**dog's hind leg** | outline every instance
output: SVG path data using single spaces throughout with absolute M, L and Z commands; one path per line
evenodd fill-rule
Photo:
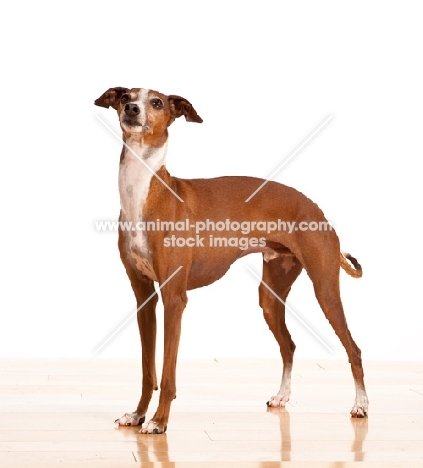
M 270 329 L 278 342 L 283 362 L 283 368 L 281 385 L 278 394 L 270 398 L 266 405 L 272 407 L 277 407 L 284 406 L 289 399 L 291 391 L 291 375 L 295 345 L 286 326 L 285 319 L 285 302 L 292 285 L 302 270 L 302 265 L 295 257 L 289 256 L 282 256 L 267 262 L 263 260 L 263 277 L 262 282 L 259 287 L 260 306 L 263 310 L 264 317 Z
M 345 349 L 350 363 L 356 388 L 356 397 L 354 405 L 351 411 L 351 417 L 362 417 L 366 416 L 368 409 L 368 400 L 364 383 L 364 376 L 360 350 L 354 341 L 348 328 L 340 295 L 339 279 L 340 263 L 339 246 L 335 244 L 332 248 L 327 247 L 323 250 L 315 249 L 312 262 L 308 262 L 306 256 L 304 259 L 304 265 L 312 281 L 317 299 L 325 315 Z
M 122 261 L 124 265 L 136 298 L 138 312 L 137 316 L 142 348 L 142 393 L 136 411 L 125 414 L 114 422 L 124 426 L 134 426 L 141 425 L 145 420 L 145 415 L 154 390 L 158 390 L 157 381 L 155 360 L 156 340 L 156 315 L 155 310 L 158 299 L 157 294 L 152 295 L 155 291 L 154 282 L 145 276 L 135 272 L 128 260 L 124 248 L 124 242 L 123 235 L 119 231 L 119 247 Z

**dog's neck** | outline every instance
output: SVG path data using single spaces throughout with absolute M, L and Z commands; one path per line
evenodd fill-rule
M 157 172 L 165 163 L 167 147 L 167 138 L 161 146 L 154 146 L 146 143 L 144 139 L 136 139 L 127 138 L 122 153 L 119 174 L 119 186 L 121 206 L 123 218 L 127 221 L 137 222 L 142 220 L 143 210 L 148 194 L 152 177 L 154 177 L 152 171 Z

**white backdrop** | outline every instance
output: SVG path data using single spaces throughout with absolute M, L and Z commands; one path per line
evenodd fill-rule
M 3 9 L 1 64 L 1 219 L 1 300 L 0 356 L 92 357 L 96 348 L 135 310 L 135 300 L 117 251 L 117 233 L 97 233 L 94 221 L 117 219 L 119 208 L 117 177 L 120 145 L 95 118 L 96 113 L 118 130 L 116 113 L 93 106 L 93 101 L 111 86 L 142 87 L 189 98 L 205 122 L 201 125 L 177 121 L 171 126 L 168 168 L 172 174 L 184 178 L 235 175 L 269 176 L 330 114 L 333 120 L 284 167 L 274 180 L 296 187 L 318 203 L 337 230 L 343 248 L 357 257 L 364 269 L 363 279 L 354 280 L 341 271 L 342 296 L 350 328 L 366 359 L 423 359 L 421 287 L 421 181 L 423 93 L 421 3 L 369 1 L 223 2 L 224 1 L 10 2 Z M 245 357 L 278 357 L 278 349 L 258 306 L 258 281 L 245 269 L 248 264 L 259 273 L 262 259 L 256 254 L 236 263 L 222 280 L 206 288 L 190 292 L 184 318 L 180 358 Z M 343 358 L 345 353 L 317 304 L 310 281 L 304 272 L 293 288 L 288 303 L 333 350 L 332 354 L 289 314 L 288 323 L 300 357 Z M 139 357 L 139 342 L 134 318 L 97 355 L 103 357 Z M 158 307 L 159 331 L 163 308 Z

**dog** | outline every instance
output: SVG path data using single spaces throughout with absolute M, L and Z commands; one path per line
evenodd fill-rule
M 341 302 L 339 280 L 340 266 L 352 277 L 361 277 L 362 268 L 354 257 L 341 251 L 338 237 L 333 229 L 298 229 L 308 223 L 329 224 L 320 208 L 303 194 L 285 185 L 252 177 L 231 176 L 208 179 L 182 179 L 170 176 L 165 165 L 169 125 L 183 115 L 186 121 L 200 123 L 202 119 L 188 100 L 176 95 L 166 95 L 149 89 L 116 87 L 109 89 L 95 101 L 95 105 L 116 110 L 124 138 L 119 169 L 119 187 L 121 206 L 119 221 L 139 228 L 119 229 L 118 245 L 121 258 L 136 298 L 138 310 L 137 316 L 142 348 L 142 394 L 135 412 L 125 414 L 114 422 L 124 426 L 142 425 L 140 433 L 158 434 L 166 432 L 172 400 L 176 397 L 176 367 L 182 315 L 187 303 L 187 291 L 208 285 L 221 278 L 237 259 L 251 253 L 261 253 L 263 257 L 263 275 L 259 290 L 259 302 L 268 325 L 279 345 L 283 364 L 282 380 L 279 392 L 266 403 L 271 407 L 283 407 L 289 399 L 291 391 L 291 375 L 295 345 L 285 324 L 285 302 L 292 285 L 304 267 L 312 281 L 316 297 L 324 313 L 347 352 L 356 389 L 356 397 L 351 413 L 351 417 L 366 417 L 368 410 L 368 400 L 365 388 L 361 354 L 349 331 Z M 158 389 L 155 360 L 156 332 L 156 306 L 155 281 L 159 284 L 164 307 L 164 358 L 158 408 L 152 419 L 143 425 L 153 391 Z M 222 229 L 231 230 L 229 238 L 220 237 Z M 288 232 L 283 223 L 296 227 Z M 263 223 L 269 228 L 263 232 Z

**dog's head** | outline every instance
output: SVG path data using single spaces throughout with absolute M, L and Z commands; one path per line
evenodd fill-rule
M 109 89 L 94 102 L 95 105 L 107 108 L 112 107 L 117 111 L 122 129 L 124 134 L 144 136 L 154 134 L 158 136 L 164 133 L 169 125 L 177 118 L 181 116 L 185 116 L 186 121 L 201 123 L 202 119 L 197 113 L 189 101 L 182 97 L 174 95 L 165 95 L 156 91 L 139 88 L 130 89 L 121 87 L 117 87 Z

